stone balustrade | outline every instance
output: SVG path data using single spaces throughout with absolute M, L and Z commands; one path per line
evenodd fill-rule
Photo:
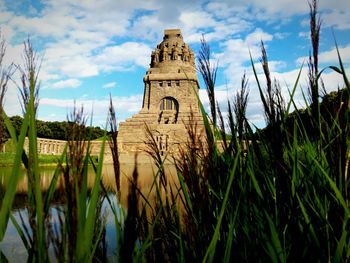
M 39 154 L 54 155 L 60 155 L 62 154 L 67 143 L 67 141 L 41 138 L 37 138 L 37 150 Z M 90 155 L 95 156 L 99 156 L 102 144 L 102 141 L 91 141 L 91 148 Z M 105 162 L 110 162 L 112 159 L 111 155 L 111 151 L 107 140 L 106 142 L 104 154 Z M 24 149 L 28 152 L 29 146 L 29 141 L 27 137 L 25 141 Z

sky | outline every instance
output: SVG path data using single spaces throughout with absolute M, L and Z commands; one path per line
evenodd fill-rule
M 142 105 L 143 89 L 143 77 L 149 66 L 151 52 L 162 40 L 164 29 L 177 28 L 181 29 L 184 39 L 196 54 L 200 47 L 200 40 L 203 35 L 211 48 L 213 62 L 218 64 L 218 72 L 216 84 L 216 97 L 225 114 L 228 99 L 232 100 L 240 85 L 242 75 L 246 72 L 249 82 L 249 92 L 247 115 L 250 122 L 259 127 L 264 127 L 265 123 L 260 99 L 249 56 L 250 51 L 262 83 L 260 42 L 264 42 L 267 51 L 272 78 L 277 79 L 288 102 L 288 90 L 292 89 L 302 66 L 302 73 L 295 97 L 298 107 L 306 107 L 302 94 L 307 94 L 307 59 L 311 49 L 309 29 L 309 6 L 307 0 L 225 0 L 221 1 L 179 0 L 40 0 L 0 0 L 0 24 L 1 32 L 7 43 L 6 55 L 3 64 L 8 65 L 12 63 L 23 65 L 23 42 L 29 37 L 41 61 L 39 76 L 40 84 L 38 119 L 49 121 L 59 121 L 66 120 L 74 105 L 83 105 L 87 116 L 92 116 L 92 125 L 104 127 L 106 123 L 110 95 L 112 96 L 117 115 L 118 121 L 123 121 L 139 111 Z M 350 5 L 348 0 L 319 0 L 319 12 L 322 23 L 319 60 L 321 69 L 332 65 L 339 66 L 335 48 L 335 38 L 348 75 L 350 75 Z M 18 84 L 18 71 L 9 85 L 5 100 L 5 110 L 9 116 L 22 114 L 16 82 Z M 322 76 L 328 93 L 342 86 L 342 80 L 338 73 L 327 69 Z M 201 86 L 199 93 L 203 103 L 208 109 L 208 100 L 203 83 L 199 75 Z

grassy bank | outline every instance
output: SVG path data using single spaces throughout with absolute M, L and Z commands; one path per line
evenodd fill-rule
M 50 155 L 38 154 L 38 159 L 41 166 L 46 166 L 48 165 L 53 166 L 57 166 L 60 155 Z M 13 165 L 13 161 L 15 158 L 16 154 L 14 153 L 0 153 L 0 166 L 11 166 Z

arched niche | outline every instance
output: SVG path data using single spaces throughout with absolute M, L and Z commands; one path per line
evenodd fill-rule
M 158 123 L 163 124 L 173 124 L 177 123 L 178 112 L 179 110 L 179 105 L 176 99 L 172 97 L 165 97 L 159 101 L 159 112 Z

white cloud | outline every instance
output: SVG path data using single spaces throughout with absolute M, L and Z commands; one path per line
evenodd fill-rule
M 252 18 L 251 14 L 249 11 L 248 13 L 249 3 L 245 5 L 240 3 L 234 4 L 228 2 L 230 1 L 211 1 L 207 4 L 206 8 L 209 12 L 213 13 L 216 17 L 224 19 L 229 18 L 233 16 L 239 16 L 240 19 L 245 18 L 245 19 L 250 18 Z
M 110 82 L 105 84 L 101 87 L 106 89 L 111 88 L 115 88 L 117 84 L 115 83 L 117 82 Z
M 14 14 L 12 12 L 6 11 L 1 11 L 1 8 L 0 10 L 0 23 L 4 23 L 9 21 L 13 16 Z
M 197 25 L 196 23 L 190 23 L 191 20 L 187 23 L 191 26 L 187 27 L 184 27 L 184 34 L 186 38 L 186 42 L 193 43 L 199 42 L 203 33 L 207 42 L 224 40 L 229 38 L 233 35 L 243 32 L 248 31 L 252 27 L 251 23 L 245 20 L 241 20 L 236 17 L 231 17 L 224 21 L 216 22 L 214 26 L 210 27 L 206 27 L 205 24 L 201 25 Z
M 249 19 L 257 19 L 263 21 L 284 19 L 290 16 L 297 14 L 304 13 L 308 11 L 308 5 L 304 1 L 284 0 L 274 1 L 276 0 L 268 0 L 264 1 L 256 0 L 226 0 L 224 4 L 222 1 L 212 1 L 208 7 L 215 12 L 217 16 L 222 17 L 237 15 Z
M 106 120 L 108 112 L 109 102 L 109 98 L 106 98 L 93 100 L 82 97 L 74 100 L 72 99 L 64 99 L 40 98 L 39 113 L 38 119 L 43 119 L 40 113 L 42 108 L 54 110 L 57 114 L 56 119 L 65 120 L 68 113 L 71 112 L 74 106 L 78 107 L 83 106 L 87 115 L 93 118 L 95 125 L 97 124 L 103 126 L 106 124 Z M 135 95 L 127 96 L 116 96 L 112 97 L 113 102 L 116 112 L 118 121 L 122 121 L 131 116 L 129 114 L 134 114 L 140 110 L 142 106 L 142 100 L 143 96 L 140 94 Z M 59 111 L 61 113 L 59 116 Z
M 56 89 L 71 88 L 76 88 L 80 86 L 81 85 L 81 81 L 77 79 L 68 79 L 66 80 L 58 81 L 52 85 L 52 88 Z
M 258 28 L 253 31 L 255 32 L 250 33 L 246 38 L 245 42 L 248 46 L 258 44 L 262 41 L 265 42 L 270 41 L 274 38 L 273 37 L 272 35 L 268 33 L 263 31 L 262 29 Z
M 46 76 L 50 76 L 54 75 L 58 73 L 63 75 L 63 77 L 77 78 L 84 77 L 96 76 L 99 72 L 98 66 L 92 61 L 90 56 L 94 49 L 99 46 L 94 42 L 86 42 L 78 43 L 74 40 L 70 39 L 66 39 L 66 40 L 59 42 L 49 44 L 45 51 L 43 63 L 42 68 Z
M 208 28 L 216 26 L 217 23 L 209 13 L 202 11 L 195 11 L 191 12 L 185 11 L 183 12 L 182 12 L 179 18 L 179 19 L 186 28 L 193 28 L 191 27 L 200 28 Z
M 62 99 L 44 98 L 40 98 L 40 106 L 53 106 L 61 108 L 72 108 L 76 105 L 84 105 L 84 108 L 88 109 L 93 108 L 95 112 L 100 112 L 101 109 L 106 110 L 104 113 L 106 116 L 109 105 L 109 98 L 98 100 L 91 100 L 83 98 L 77 99 L 76 100 L 70 99 Z M 140 110 L 142 105 L 141 106 L 143 97 L 140 93 L 139 95 L 123 96 L 116 96 L 112 98 L 114 102 L 116 110 L 122 110 L 127 108 L 129 112 L 135 112 Z
M 5 111 L 8 116 L 18 115 L 22 115 L 22 110 L 20 104 L 20 100 L 17 86 L 12 82 L 10 81 L 8 84 L 7 92 L 6 92 L 4 100 L 4 107 Z
M 322 64 L 330 64 L 338 66 L 339 63 L 337 51 L 335 47 L 331 48 L 333 49 L 327 51 L 321 52 L 319 54 L 319 63 Z M 348 46 L 342 47 L 338 47 L 339 52 L 343 63 L 349 63 L 350 59 L 350 44 L 346 45 Z M 296 61 L 298 65 L 301 65 L 304 61 L 304 63 L 308 61 L 308 57 L 299 57 Z
M 141 43 L 133 42 L 126 42 L 120 45 L 110 46 L 102 50 L 103 51 L 93 59 L 96 64 L 100 65 L 100 68 L 105 71 L 119 71 L 128 70 L 134 66 L 148 67 L 150 60 L 151 48 L 145 44 Z
M 22 64 L 23 59 L 22 58 L 23 51 L 24 49 L 23 45 L 16 45 L 14 46 L 7 43 L 6 46 L 6 52 L 4 58 L 4 62 L 3 60 L 4 65 L 9 65 L 13 63 L 17 64 L 18 65 Z
M 333 27 L 337 29 L 343 30 L 350 29 L 350 18 L 349 13 L 347 13 L 341 10 L 334 10 L 331 12 L 329 12 L 325 14 L 322 14 L 322 20 L 326 26 Z
M 320 53 L 319 58 L 320 63 L 338 63 L 338 55 L 335 47 L 331 50 Z M 343 62 L 349 62 L 350 60 L 350 44 L 346 45 L 348 46 L 338 48 L 341 58 Z
M 247 35 L 245 39 L 238 38 L 234 39 L 230 39 L 222 43 L 222 53 L 218 53 L 214 54 L 214 57 L 219 60 L 220 66 L 226 67 L 226 76 L 228 77 L 229 81 L 238 82 L 241 76 L 246 69 L 243 66 L 243 64 L 250 61 L 250 57 L 249 52 L 250 52 L 253 58 L 260 57 L 261 50 L 260 45 L 261 40 L 265 41 L 265 48 L 267 48 L 266 42 L 272 40 L 273 36 L 265 32 L 258 28 L 258 29 Z M 272 66 L 283 66 L 283 62 L 277 62 Z
M 98 75 L 99 71 L 97 65 L 90 62 L 88 58 L 80 57 L 76 57 L 69 60 L 64 60 L 62 61 L 61 72 L 65 75 L 69 77 L 89 77 Z
M 8 43 L 11 40 L 15 33 L 13 29 L 9 26 L 6 24 L 2 24 L 2 22 L 0 22 L 0 31 L 3 38 L 4 36 L 4 38 Z M 0 16 L 1 18 L 1 13 Z
M 208 9 L 206 10 L 193 5 L 193 1 L 189 1 L 187 8 L 181 8 L 181 11 L 177 10 L 171 9 L 171 4 L 164 2 L 162 6 L 167 5 L 168 10 L 172 10 L 170 15 L 173 16 L 173 14 L 179 11 L 179 14 L 174 18 L 164 20 L 159 12 L 154 12 L 150 14 L 141 16 L 135 19 L 131 28 L 130 33 L 135 36 L 152 41 L 155 39 L 161 39 L 164 28 L 180 28 L 187 43 L 198 43 L 203 33 L 205 34 L 206 40 L 209 41 L 216 41 L 225 39 L 229 36 L 246 30 L 252 28 L 252 23 L 246 20 L 236 16 L 226 17 L 222 20 L 218 21 L 216 16 Z
M 309 10 L 308 1 L 280 0 L 279 1 L 273 0 L 267 0 L 263 1 L 259 0 L 229 0 L 223 1 L 219 0 L 217 1 L 210 1 L 206 8 L 220 18 L 225 18 L 231 16 L 237 16 L 245 19 L 259 21 L 282 22 L 295 15 L 301 15 L 308 14 Z M 324 26 L 333 26 L 338 29 L 349 29 L 350 23 L 349 12 L 350 14 L 350 6 L 348 0 L 328 1 L 330 0 L 318 0 L 319 11 L 324 22 Z
M 111 44 L 111 37 L 122 36 L 127 33 L 127 29 L 130 24 L 131 18 L 134 15 L 135 7 L 142 9 L 149 9 L 155 6 L 154 3 L 147 3 L 147 1 L 118 1 L 102 0 L 97 2 L 93 1 L 54 1 L 50 0 L 42 3 L 44 8 L 36 14 L 32 13 L 29 15 L 14 15 L 6 10 L 4 3 L 0 9 L 2 23 L 6 20 L 6 24 L 3 30 L 9 40 L 15 36 L 17 41 L 22 37 L 25 38 L 28 34 L 33 39 L 40 40 L 43 36 L 49 41 L 39 42 L 44 43 L 45 53 L 42 70 L 47 80 L 57 79 L 57 73 L 61 75 L 60 78 L 74 78 L 95 76 L 99 73 L 100 67 L 105 69 L 104 65 L 98 65 L 94 64 L 93 59 L 94 55 L 107 46 Z M 145 65 L 145 62 L 138 59 L 139 64 Z

